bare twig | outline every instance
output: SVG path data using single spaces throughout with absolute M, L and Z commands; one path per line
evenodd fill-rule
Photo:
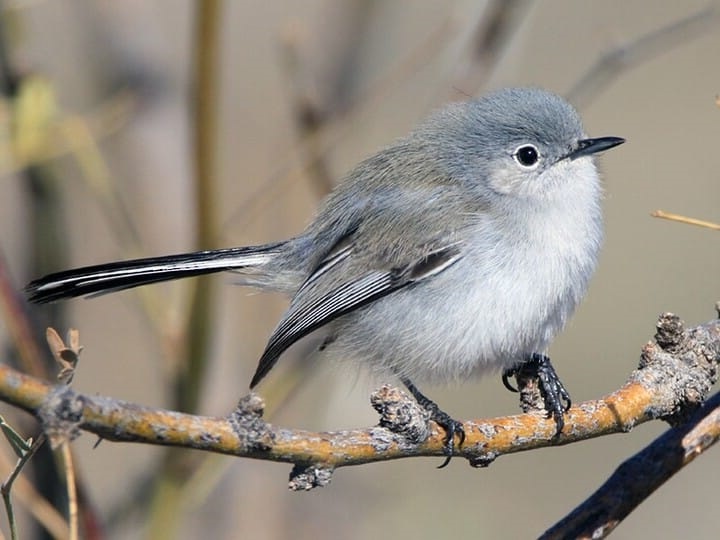
M 14 481 L 12 488 L 12 492 L 13 498 L 24 506 L 27 510 L 48 532 L 54 538 L 67 538 L 69 534 L 69 529 L 68 524 L 63 516 L 40 494 L 30 481 L 21 474 Z M 17 462 L 11 463 L 9 458 L 3 454 L 0 454 L 0 473 L 4 476 L 15 470 Z M 40 437 L 44 440 L 44 436 Z
M 193 148 L 195 217 L 196 221 L 195 244 L 197 250 L 217 248 L 218 237 L 216 156 L 217 148 L 217 114 L 219 94 L 218 70 L 223 4 L 221 0 L 201 0 L 197 5 L 195 45 L 193 61 L 193 80 L 196 92 L 193 101 Z M 192 282 L 185 329 L 182 333 L 185 338 L 173 382 L 173 399 L 175 407 L 183 411 L 196 411 L 208 365 L 208 353 L 213 333 L 212 317 L 216 294 L 211 278 L 203 277 Z M 174 538 L 177 534 L 177 514 L 183 487 L 186 480 L 187 466 L 178 453 L 168 451 L 165 456 L 155 482 L 151 504 L 149 536 L 153 538 Z
M 0 313 L 7 326 L 6 327 L 15 346 L 18 354 L 18 360 L 25 371 L 37 375 L 45 374 L 45 368 L 41 361 L 42 356 L 39 349 L 28 317 L 19 293 L 9 274 L 9 270 L 3 253 L 0 249 Z
M 46 333 L 46 338 L 50 349 L 59 367 L 57 378 L 61 383 L 68 385 L 72 382 L 82 349 L 79 340 L 79 332 L 75 329 L 70 329 L 67 334 L 67 345 L 53 328 L 47 328 Z M 59 442 L 60 448 L 60 459 L 63 465 L 65 475 L 68 505 L 68 523 L 69 529 L 68 536 L 69 540 L 75 540 L 79 539 L 77 484 L 72 450 L 68 439 L 61 435 Z M 58 444 L 58 440 L 52 440 L 54 435 L 50 434 L 50 444 L 54 447 Z
M 587 71 L 565 96 L 578 107 L 582 108 L 586 106 L 603 90 L 623 72 L 656 57 L 663 52 L 670 50 L 674 47 L 701 36 L 707 31 L 715 28 L 719 15 L 718 11 L 713 5 L 689 16 L 646 34 L 622 46 L 617 47 L 603 56 Z
M 280 192 L 285 189 L 289 180 L 308 171 L 311 166 L 310 160 L 317 156 L 324 156 L 357 128 L 359 122 L 374 108 L 397 86 L 398 82 L 409 78 L 443 49 L 444 43 L 458 28 L 457 22 L 447 19 L 442 19 L 407 56 L 402 58 L 387 71 L 387 75 L 379 79 L 342 108 L 335 109 L 332 115 L 324 119 L 321 129 L 316 130 L 312 136 L 306 135 L 299 147 L 312 148 L 314 154 L 306 153 L 298 164 L 283 162 L 275 172 L 270 174 L 268 178 L 259 189 L 249 195 L 228 220 L 229 224 L 252 222 Z M 295 146 L 283 154 L 294 155 Z
M 314 91 L 313 85 L 307 82 L 308 78 L 306 71 L 306 67 L 302 61 L 301 47 L 302 40 L 298 32 L 288 32 L 281 43 L 284 63 L 289 76 L 291 95 L 291 104 L 294 110 L 295 124 L 298 131 L 300 145 L 306 153 L 306 169 L 310 177 L 312 186 L 315 190 L 318 197 L 324 197 L 333 187 L 335 183 L 327 162 L 327 156 L 319 144 L 320 140 L 317 135 L 322 129 L 329 116 L 334 112 L 331 107 L 319 102 L 318 92 Z
M 60 449 L 60 457 L 63 463 L 66 481 L 68 501 L 68 519 L 69 531 L 68 536 L 69 540 L 77 540 L 79 537 L 78 516 L 78 508 L 77 489 L 74 463 L 71 446 L 68 442 L 64 442 Z
M 2 255 L 0 253 L 0 310 L 7 314 L 6 319 L 24 367 L 31 372 L 39 375 L 45 373 L 45 367 L 40 363 L 41 355 L 31 331 L 28 318 L 14 287 L 10 285 Z M 35 493 L 31 500 L 27 493 L 23 499 L 28 505 L 29 510 L 38 521 L 57 537 L 78 538 L 76 489 L 73 460 L 70 446 L 65 444 L 61 456 L 65 470 L 70 514 L 69 531 L 62 519 L 47 502 Z M 65 345 L 62 340 L 54 330 L 48 329 L 46 337 L 52 353 L 60 369 L 57 379 L 64 384 L 69 384 L 72 378 L 81 348 L 78 342 L 77 331 L 71 330 L 68 335 L 69 346 Z M 13 539 L 17 537 L 17 533 L 11 497 L 11 490 L 18 476 L 46 439 L 46 435 L 42 433 L 27 451 L 21 453 L 15 466 L 1 489 Z
M 7 515 L 11 533 L 12 540 L 18 539 L 16 522 L 13 507 L 10 496 L 15 481 L 24 467 L 36 453 L 46 440 L 45 436 L 41 434 L 35 441 L 31 441 L 31 444 L 27 451 L 20 456 L 13 470 L 8 478 L 0 487 Z
M 217 71 L 222 5 L 221 0 L 203 0 L 198 6 L 196 55 L 194 61 L 196 92 L 194 102 L 194 144 L 196 237 L 195 241 L 197 249 L 210 249 L 216 246 L 218 235 L 216 199 L 216 157 L 218 86 L 218 75 Z M 200 393 L 206 365 L 205 358 L 212 330 L 210 322 L 214 296 L 210 279 L 201 278 L 195 281 L 190 304 L 188 310 L 186 352 L 183 364 L 179 371 L 175 394 L 175 400 L 180 410 L 195 410 Z
M 720 224 L 689 217 L 660 210 L 657 210 L 651 213 L 651 216 L 687 224 L 694 225 L 715 230 L 720 230 Z
M 458 55 L 447 62 L 449 66 L 459 66 L 456 70 L 457 74 L 453 78 L 453 87 L 465 95 L 472 96 L 491 78 L 496 67 L 512 39 L 515 30 L 529 10 L 532 4 L 523 0 L 493 0 L 482 7 L 482 16 L 478 17 L 476 27 L 468 37 L 468 41 L 456 49 Z

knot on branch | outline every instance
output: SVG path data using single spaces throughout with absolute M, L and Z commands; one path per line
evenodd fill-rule
M 291 472 L 288 486 L 291 491 L 308 491 L 316 487 L 324 487 L 330 484 L 334 468 L 318 465 L 304 465 L 296 464 L 293 468 Z
M 688 418 L 704 401 L 717 378 L 717 368 L 720 361 L 720 344 L 718 346 L 717 325 L 709 324 L 685 330 L 682 320 L 672 313 L 665 313 L 660 316 L 655 337 L 655 343 L 649 343 L 643 348 L 638 370 L 634 374 L 633 378 L 658 396 L 657 416 L 674 426 L 684 423 Z
M 471 467 L 476 468 L 487 468 L 497 459 L 498 455 L 496 452 L 486 452 L 486 453 L 473 456 L 469 457 L 468 461 Z
M 537 370 L 530 369 L 525 365 L 521 365 L 515 370 L 514 374 L 517 386 L 517 391 L 519 394 L 519 401 L 521 410 L 525 413 L 537 413 L 546 414 L 545 403 L 540 387 L 540 381 L 538 375 Z
M 62 443 L 73 440 L 79 436 L 85 404 L 85 399 L 66 386 L 58 386 L 50 392 L 38 411 L 37 415 L 53 449 L 57 448 Z
M 415 444 L 425 441 L 430 435 L 429 418 L 429 412 L 420 406 L 415 400 L 399 389 L 389 385 L 383 385 L 371 395 L 371 405 L 380 415 L 379 426 L 388 429 L 394 433 L 400 435 L 410 443 Z
M 670 312 L 667 312 L 660 315 L 659 319 L 656 325 L 655 341 L 662 349 L 672 353 L 679 347 L 684 339 L 684 324 L 680 317 Z
M 269 425 L 261 418 L 264 411 L 264 403 L 261 397 L 254 393 L 252 393 L 240 399 L 236 408 L 230 415 L 228 420 L 244 451 L 266 451 L 273 447 L 274 440 L 274 435 Z

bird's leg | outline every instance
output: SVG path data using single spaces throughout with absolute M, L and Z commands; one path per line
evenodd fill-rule
M 443 452 L 446 457 L 445 461 L 437 468 L 443 468 L 448 464 L 454 452 L 455 444 L 455 435 L 459 435 L 459 440 L 458 447 L 462 446 L 465 439 L 465 431 L 462 423 L 451 418 L 448 414 L 441 410 L 435 402 L 423 395 L 411 381 L 404 377 L 400 379 L 421 407 L 422 407 L 430 413 L 430 419 L 434 421 L 445 430 L 446 436 L 444 440 Z
M 556 424 L 556 437 L 560 434 L 564 426 L 564 413 L 571 407 L 571 400 L 569 394 L 560 380 L 548 356 L 537 353 L 533 353 L 528 359 L 514 367 L 505 370 L 502 375 L 503 384 L 511 391 L 518 392 L 518 389 L 512 386 L 508 379 L 514 375 L 515 379 L 529 377 L 537 379 L 540 392 L 549 417 L 553 417 Z

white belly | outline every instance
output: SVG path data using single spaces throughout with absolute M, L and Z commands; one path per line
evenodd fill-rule
M 434 277 L 396 292 L 358 311 L 338 319 L 330 330 L 336 339 L 325 349 L 327 354 L 360 362 L 383 374 L 404 376 L 416 380 L 453 381 L 509 367 L 533 353 L 542 353 L 562 328 L 583 296 L 594 268 L 598 249 L 600 220 L 599 213 L 595 217 L 584 214 L 586 227 L 578 227 L 578 221 L 567 227 L 539 228 L 522 237 L 517 235 L 515 245 L 509 246 L 496 242 L 492 246 L 469 252 L 456 264 Z M 563 232 L 546 235 L 534 232 L 548 230 Z

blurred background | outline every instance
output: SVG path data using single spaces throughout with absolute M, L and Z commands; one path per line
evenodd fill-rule
M 622 385 L 662 311 L 677 312 L 690 326 L 713 319 L 720 269 L 717 232 L 649 217 L 656 208 L 718 222 L 720 201 L 717 160 L 720 133 L 719 6 L 705 1 L 607 0 L 603 2 L 544 1 L 318 0 L 284 1 L 15 1 L 0 2 L 0 64 L 3 98 L 0 109 L 0 251 L 3 278 L 18 292 L 27 281 L 47 272 L 123 258 L 278 240 L 302 230 L 320 199 L 358 161 L 402 135 L 434 107 L 508 85 L 539 85 L 566 96 L 579 108 L 590 136 L 624 136 L 628 143 L 600 159 L 605 182 L 606 242 L 587 298 L 549 352 L 575 402 L 598 398 Z M 487 469 L 473 470 L 460 458 L 439 472 L 440 459 L 411 459 L 337 470 L 329 488 L 294 494 L 286 489 L 290 466 L 139 445 L 100 443 L 87 433 L 73 443 L 87 537 L 325 539 L 469 537 L 526 538 L 537 536 L 586 498 L 623 461 L 667 428 L 657 421 L 621 435 L 504 457 Z M 192 280 L 48 306 L 27 308 L 35 329 L 78 327 L 84 350 L 73 388 L 143 404 L 223 416 L 244 393 L 266 341 L 285 305 L 285 299 L 234 287 L 231 274 L 203 282 Z M 378 382 L 368 376 L 303 359 L 310 346 L 302 344 L 289 352 L 259 389 L 267 404 L 266 418 L 276 425 L 321 430 L 372 426 L 377 420 L 367 400 Z M 716 538 L 720 524 L 715 503 L 720 470 L 717 450 L 711 450 L 661 488 L 617 529 L 616 538 Z M 457 419 L 516 414 L 517 397 L 503 389 L 498 376 L 453 387 L 421 387 Z M 32 371 L 17 351 L 17 316 L 4 311 L 0 326 L 5 359 Z M 23 492 L 13 495 L 24 537 L 42 537 Z M 51 469 L 34 468 L 32 484 L 62 505 L 63 488 L 55 486 Z M 1 411 L 25 436 L 37 433 L 29 418 L 2 407 Z M 2 444 L 4 478 L 15 458 Z

